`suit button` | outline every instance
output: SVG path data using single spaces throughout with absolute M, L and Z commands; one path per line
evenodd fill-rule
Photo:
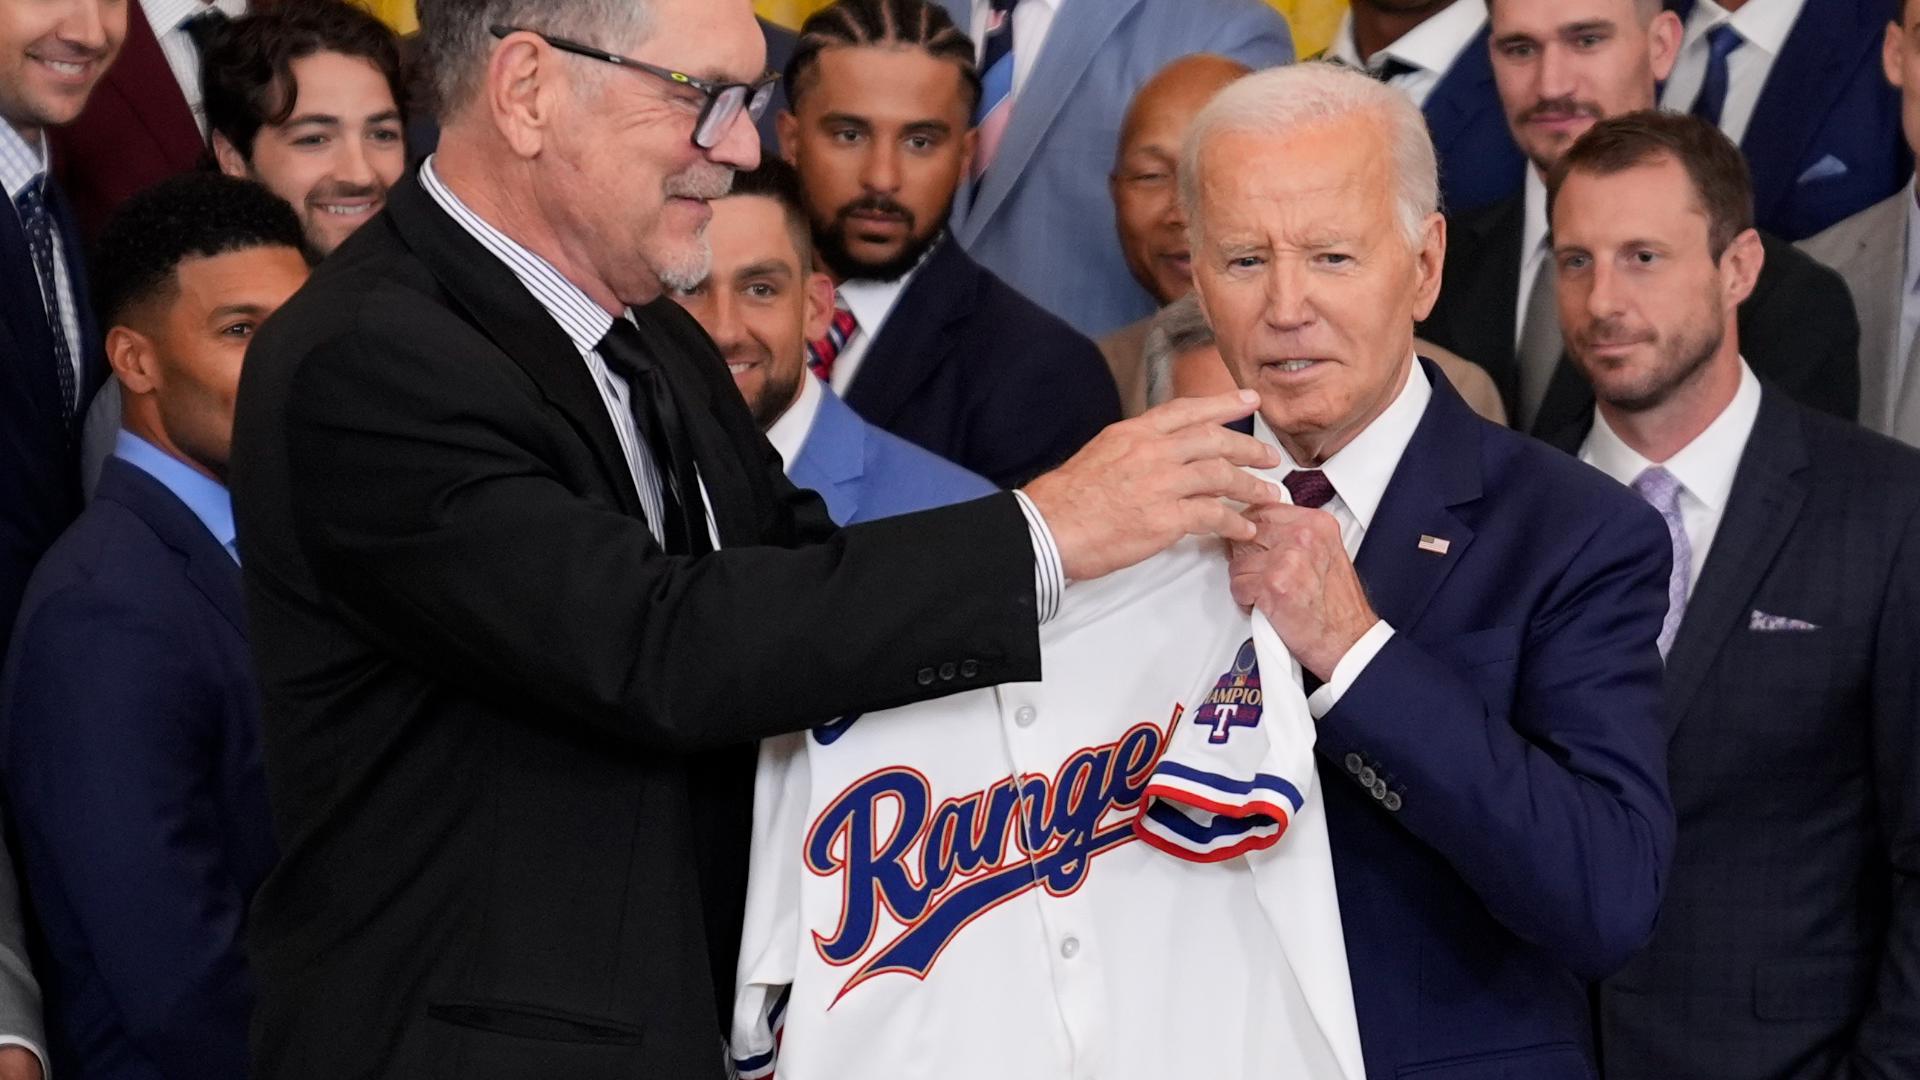
M 1037 711 L 1030 705 L 1023 705 L 1015 713 L 1015 724 L 1022 728 L 1030 727 L 1035 721 L 1037 717 Z
M 1374 797 L 1378 800 L 1384 800 L 1388 790 L 1387 782 L 1383 779 L 1376 778 L 1371 787 L 1371 791 Z
M 951 681 L 955 676 L 957 672 L 957 664 L 948 662 L 941 665 L 939 669 L 939 678 L 943 681 Z
M 1364 767 L 1358 771 L 1358 778 L 1363 787 L 1372 788 L 1377 778 L 1374 770 L 1370 767 Z
M 932 684 L 935 679 L 935 673 L 933 667 L 921 668 L 917 675 L 917 680 L 918 684 L 924 687 Z
M 1357 774 L 1362 770 L 1362 758 L 1356 753 L 1350 753 L 1345 756 L 1344 761 L 1345 766 L 1350 773 Z
M 977 661 L 969 659 L 963 662 L 960 666 L 960 673 L 963 678 L 972 679 L 978 675 L 979 667 Z
M 1397 792 L 1388 792 L 1382 800 L 1383 807 L 1390 812 L 1397 812 L 1403 804 L 1402 796 Z

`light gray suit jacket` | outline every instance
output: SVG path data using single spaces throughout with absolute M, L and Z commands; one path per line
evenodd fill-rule
M 1155 300 L 1132 279 L 1119 248 L 1108 181 L 1114 162 L 1120 125 L 1133 93 L 1169 61 L 1196 52 L 1219 53 L 1258 69 L 1293 62 L 1295 49 L 1285 19 L 1261 0 L 1061 0 L 1029 78 L 1021 88 L 997 156 L 977 189 L 963 182 L 951 215 L 954 235 L 972 257 L 1022 293 L 1095 340 L 1156 310 Z M 940 0 L 964 31 L 972 27 L 972 0 Z
M 42 1005 L 42 994 L 28 961 L 21 896 L 14 861 L 2 835 L 0 835 L 0 1037 L 10 1045 L 24 1041 L 39 1059 L 43 1075 L 48 1072 Z
M 1859 367 L 1861 384 L 1859 421 L 1866 427 L 1920 447 L 1920 334 L 1906 356 L 1898 356 L 1907 228 L 1906 200 L 1913 198 L 1911 187 L 1903 187 L 1897 194 L 1799 243 L 1798 247 L 1839 273 L 1844 279 L 1852 295 L 1861 327 Z

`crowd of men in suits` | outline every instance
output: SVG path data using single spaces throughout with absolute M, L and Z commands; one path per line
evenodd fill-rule
M 932 697 L 1041 678 L 1040 626 L 1072 590 L 1199 532 L 1235 541 L 1235 598 L 1269 616 L 1306 671 L 1366 1076 L 1920 1079 L 1920 674 L 1920 0 L 1356 0 L 1324 56 L 1296 58 L 1285 20 L 1260 0 L 838 0 L 792 30 L 749 19 L 741 1 L 422 0 L 423 33 L 406 42 L 345 0 L 0 0 L 0 611 L 0 1078 L 706 1075 L 732 1003 L 757 739 Z M 1333 84 L 1259 82 L 1299 61 L 1390 86 L 1424 117 L 1433 193 L 1380 107 Z M 1291 87 L 1344 109 L 1337 139 L 1220 115 Z M 636 190 L 661 193 L 643 220 L 605 218 Z M 1272 551 L 1308 544 L 1312 589 Z M 1328 480 L 1313 502 L 1286 475 Z

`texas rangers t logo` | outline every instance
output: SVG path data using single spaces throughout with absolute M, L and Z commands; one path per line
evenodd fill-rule
M 1211 728 L 1207 741 L 1214 745 L 1228 743 L 1233 727 L 1258 727 L 1262 712 L 1262 694 L 1256 653 L 1253 641 L 1250 637 L 1239 649 L 1230 671 L 1220 677 L 1200 708 L 1196 711 L 1193 723 Z

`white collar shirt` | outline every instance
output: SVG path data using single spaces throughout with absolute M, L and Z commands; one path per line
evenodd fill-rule
M 1012 96 L 1017 99 L 1035 66 L 1059 7 L 1066 0 L 1017 0 L 1013 13 L 1013 61 Z M 984 54 L 987 23 L 991 13 L 990 0 L 973 0 L 970 34 L 976 46 L 976 57 Z
M 1334 496 L 1323 508 L 1339 525 L 1343 546 L 1350 560 L 1356 557 L 1394 474 L 1431 401 L 1434 390 L 1422 365 L 1415 357 L 1405 383 L 1392 403 L 1351 441 L 1319 467 L 1333 487 Z M 1391 637 L 1394 629 L 1381 619 L 1339 661 L 1327 682 L 1308 697 L 1309 710 L 1316 720 L 1326 715 Z M 1279 450 L 1281 465 L 1255 474 L 1283 487 L 1286 475 L 1300 467 L 1259 413 L 1254 416 L 1254 436 Z
M 1368 57 L 1359 56 L 1354 40 L 1351 11 L 1344 15 L 1333 43 L 1327 50 L 1328 57 L 1348 66 L 1364 70 L 1376 69 L 1390 58 L 1418 69 L 1390 79 L 1390 84 L 1406 93 L 1418 107 L 1424 108 L 1429 97 L 1484 25 L 1488 14 L 1485 0 L 1457 0 L 1450 5 L 1407 32 L 1392 44 Z
M 857 325 L 833 363 L 830 383 L 834 391 L 845 397 L 863 363 L 869 345 L 881 331 L 898 300 L 934 251 L 942 244 L 950 242 L 950 238 L 944 237 L 933 245 L 915 266 L 904 275 L 890 282 L 851 280 L 837 285 L 837 292 L 855 318 Z
M 0 187 L 4 188 L 10 212 L 18 214 L 18 196 L 36 178 L 45 177 L 45 184 L 52 184 L 49 140 L 42 131 L 33 144 L 10 123 L 0 118 Z M 81 336 L 75 289 L 66 259 L 65 245 L 58 222 L 50 220 L 55 282 L 55 296 L 77 388 L 84 384 L 84 343 Z M 43 304 L 48 302 L 42 282 L 41 292 Z
M 1728 89 L 1720 117 L 1720 128 L 1736 145 L 1742 142 L 1769 74 L 1807 0 L 1750 0 L 1731 14 L 1712 0 L 1698 0 L 1687 21 L 1680 55 L 1660 99 L 1666 109 L 1690 111 L 1704 83 L 1711 48 L 1706 35 L 1721 24 L 1731 24 L 1744 41 L 1728 55 Z
M 819 411 L 824 391 L 819 381 L 808 372 L 803 372 L 795 398 L 785 411 L 767 429 L 766 436 L 781 457 L 785 469 L 790 473 L 793 465 L 803 450 Z
M 140 0 L 143 12 L 157 39 L 173 76 L 193 114 L 203 137 L 208 135 L 202 91 L 200 58 L 197 46 L 185 28 L 185 23 L 210 8 L 217 9 L 231 19 L 246 14 L 247 0 Z
M 1628 487 L 1645 470 L 1659 464 L 1681 484 L 1679 508 L 1691 551 L 1688 584 L 1689 597 L 1697 585 L 1730 498 L 1738 468 L 1759 411 L 1762 393 L 1758 380 L 1743 360 L 1740 384 L 1731 403 L 1701 434 L 1664 462 L 1652 462 L 1629 446 L 1610 426 L 1596 408 L 1593 426 L 1581 448 L 1580 458 Z

